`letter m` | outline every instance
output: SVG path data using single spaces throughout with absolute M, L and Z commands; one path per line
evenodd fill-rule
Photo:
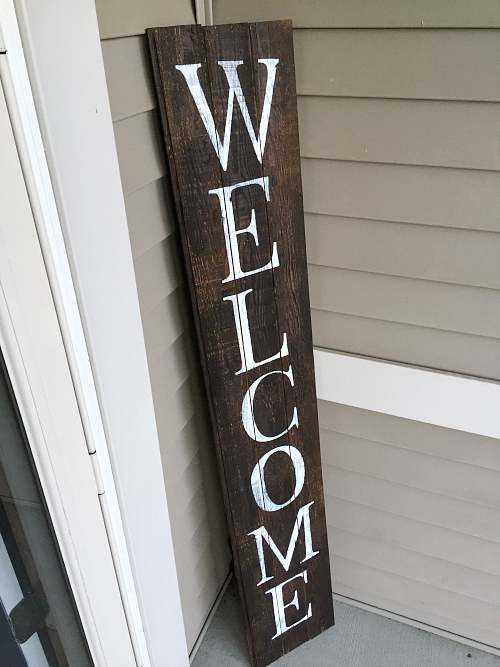
M 257 158 L 262 162 L 267 133 L 276 73 L 276 69 L 279 59 L 259 59 L 258 62 L 264 64 L 267 69 L 267 79 L 258 137 L 256 135 L 249 113 L 238 76 L 237 68 L 244 61 L 218 61 L 219 65 L 223 68 L 229 85 L 229 90 L 224 137 L 222 142 L 216 128 L 213 116 L 200 83 L 197 70 L 201 67 L 201 63 L 184 65 L 177 65 L 176 69 L 183 74 L 200 114 L 213 146 L 218 156 L 224 172 L 227 168 L 233 115 L 234 99 L 236 97 Z
M 258 554 L 262 577 L 261 581 L 256 585 L 260 586 L 274 577 L 267 575 L 264 552 L 264 541 L 268 544 L 271 549 L 285 570 L 288 572 L 295 549 L 301 525 L 304 524 L 305 550 L 305 556 L 301 562 L 302 563 L 319 553 L 319 551 L 313 551 L 309 511 L 309 507 L 314 503 L 312 502 L 299 509 L 285 557 L 284 557 L 269 534 L 266 528 L 262 526 L 249 534 L 255 537 Z

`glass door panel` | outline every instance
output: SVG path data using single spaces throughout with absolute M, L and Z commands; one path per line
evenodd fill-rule
M 0 351 L 0 667 L 91 667 L 92 663 L 42 493 L 3 358 Z

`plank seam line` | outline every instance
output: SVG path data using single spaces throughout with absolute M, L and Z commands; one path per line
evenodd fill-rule
M 409 225 L 421 227 L 422 230 L 431 228 L 434 229 L 450 231 L 452 233 L 456 231 L 459 232 L 468 232 L 492 234 L 496 234 L 500 233 L 500 229 L 496 230 L 462 227 L 454 227 L 446 225 L 431 224 L 418 222 L 413 222 L 398 220 L 394 220 L 378 218 L 370 218 L 359 216 L 353 216 L 341 214 L 306 211 L 305 214 L 309 216 L 315 216 L 319 217 L 346 220 L 354 220 L 362 222 L 381 223 L 400 225 Z M 306 226 L 314 223 L 310 221 Z
M 366 564 L 362 562 L 334 554 L 333 552 L 330 552 L 335 558 L 350 562 L 376 571 L 388 574 L 394 577 L 412 582 L 416 584 L 425 586 L 436 590 L 441 591 L 479 602 L 480 603 L 492 607 L 494 611 L 498 609 L 498 604 L 483 601 L 448 589 L 444 589 L 435 584 L 431 584 L 394 572 L 389 571 L 376 566 Z M 485 629 L 480 625 L 474 625 L 470 624 L 474 627 L 480 629 Z
M 451 466 L 455 464 L 486 471 L 500 475 L 500 469 L 491 467 L 482 466 L 475 463 L 466 462 L 425 451 L 414 449 L 397 444 L 374 439 L 370 439 L 365 437 L 324 428 L 319 429 L 337 435 L 344 436 L 355 440 L 362 441 L 360 447 L 366 446 L 379 445 L 383 447 L 388 447 L 396 449 L 402 453 L 406 452 L 409 455 L 419 455 L 427 457 L 436 458 L 442 461 L 450 462 Z M 331 445 L 333 448 L 337 445 Z M 357 443 L 353 445 L 356 447 Z
M 452 286 L 495 291 L 500 291 L 500 283 L 498 287 L 494 287 L 485 285 L 478 285 L 459 282 L 453 282 L 445 280 L 439 280 L 423 276 L 419 277 L 404 275 L 396 273 L 389 273 L 381 271 L 368 270 L 349 267 L 338 266 L 334 264 L 329 264 L 308 260 L 308 265 L 313 266 L 344 271 L 350 271 L 358 273 L 363 273 L 371 275 L 383 276 L 391 278 L 399 278 L 408 280 L 421 281 L 428 283 L 434 283 L 442 285 L 448 285 Z
M 472 535 L 471 533 L 466 533 L 461 530 L 457 530 L 448 526 L 444 526 L 440 524 L 434 523 L 413 517 L 383 509 L 374 505 L 370 505 L 352 500 L 333 495 L 329 493 L 325 493 L 325 498 L 332 498 L 335 500 L 339 500 L 344 503 L 348 503 L 362 507 L 372 509 L 376 511 L 410 521 L 415 521 L 424 525 L 425 526 L 432 526 L 436 528 L 460 535 L 464 535 L 475 540 L 479 540 L 500 546 L 500 542 L 476 535 Z M 421 553 L 424 555 L 428 555 L 421 551 L 416 551 L 407 547 L 403 547 L 397 544 L 393 544 L 390 542 L 384 542 L 387 544 L 416 553 Z M 354 532 L 344 528 L 340 528 L 327 521 L 327 526 L 329 526 L 335 530 L 344 530 L 349 533 Z M 370 539 L 377 540 L 378 538 L 363 535 L 361 536 Z M 427 556 L 430 558 L 436 558 L 445 561 L 445 559 L 437 556 Z M 485 574 L 491 574 L 491 576 L 499 576 L 490 572 L 485 572 Z M 442 495 L 437 493 L 434 495 Z M 353 533 L 358 535 L 361 533 Z M 464 565 L 461 567 L 469 567 Z M 479 573 L 481 570 L 477 570 Z
M 364 165 L 371 165 L 391 167 L 399 167 L 429 170 L 442 170 L 479 173 L 499 173 L 500 169 L 490 169 L 452 166 L 446 165 L 417 164 L 413 163 L 377 161 L 378 160 L 361 160 L 345 158 L 330 158 L 306 156 L 301 154 L 301 160 L 315 160 L 323 162 L 359 164 Z

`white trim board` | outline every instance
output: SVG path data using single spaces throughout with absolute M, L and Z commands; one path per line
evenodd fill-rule
M 98 441 L 107 446 L 121 516 L 132 576 L 123 583 L 135 584 L 137 606 L 132 585 L 127 590 L 140 652 L 139 664 L 166 667 L 188 666 L 188 656 L 149 375 L 122 190 L 94 2 L 90 0 L 77 0 L 62 4 L 57 0 L 14 0 L 44 147 L 64 238 L 62 246 L 53 245 L 48 249 L 57 268 L 57 253 L 67 251 L 73 285 L 69 285 L 76 293 L 104 434 L 97 428 L 92 433 L 105 488 L 107 480 Z M 64 301 L 63 306 L 68 323 L 68 349 L 82 353 L 68 304 Z M 56 284 L 62 293 L 68 288 L 67 273 L 56 274 Z M 83 362 L 79 369 L 83 390 L 88 389 L 83 383 L 85 367 Z M 118 530 L 112 536 L 120 549 Z M 112 506 L 108 503 L 109 518 L 113 522 Z M 90 414 L 93 406 L 90 401 L 86 406 Z
M 1 55 L 0 62 L 1 85 L 0 90 L 0 267 L 0 344 L 54 529 L 88 642 L 96 667 L 115 664 L 131 667 L 135 661 L 100 506 L 96 483 L 87 447 L 61 332 L 18 153 L 9 110 L 3 94 L 6 55 Z
M 86 343 L 48 168 L 12 0 L 0 0 L 0 30 L 7 53 L 0 63 L 0 72 L 23 173 L 63 338 L 85 433 L 86 442 L 99 485 L 99 496 L 134 649 L 139 662 L 149 665 L 147 650 L 118 501 L 104 429 Z
M 320 349 L 314 349 L 317 393 L 319 399 L 422 422 L 494 438 L 500 438 L 500 383 L 462 376 Z

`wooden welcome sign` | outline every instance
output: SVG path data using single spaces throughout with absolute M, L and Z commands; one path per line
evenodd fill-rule
M 334 624 L 321 468 L 305 246 L 291 21 L 204 27 L 194 25 L 152 29 L 148 32 L 168 154 L 214 430 L 230 531 L 252 662 L 259 667 L 268 664 Z

